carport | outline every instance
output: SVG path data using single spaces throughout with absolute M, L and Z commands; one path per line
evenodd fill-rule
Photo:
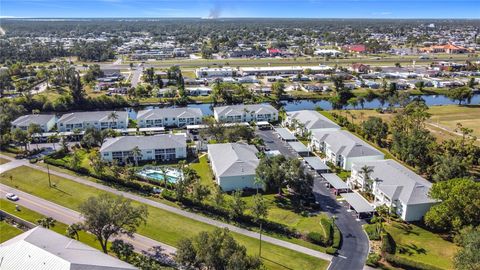
M 288 143 L 292 149 L 296 152 L 301 156 L 308 156 L 310 152 L 306 146 L 301 142 L 295 141 L 290 141 Z
M 296 137 L 286 128 L 275 128 L 275 130 L 280 137 L 283 141 L 290 142 L 297 141 Z
M 322 176 L 328 183 L 328 185 L 334 189 L 335 195 L 337 195 L 340 193 L 344 192 L 348 192 L 349 188 L 347 184 L 339 177 L 336 174 L 332 173 L 326 173 L 322 174 Z
M 144 132 L 148 134 L 154 134 L 165 133 L 165 127 L 147 127 L 145 128 L 139 128 L 138 131 L 140 132 Z
M 315 157 L 304 157 L 305 162 L 314 170 L 319 173 L 327 173 L 329 172 L 329 168 L 319 157 L 313 156 Z
M 349 205 L 349 209 L 354 209 L 357 214 L 357 218 L 359 219 L 365 217 L 371 217 L 371 216 L 375 211 L 374 207 L 370 204 L 367 200 L 357 193 L 353 192 L 354 193 L 344 193 L 340 195 L 346 200 L 346 201 Z
M 258 121 L 260 122 L 256 122 L 256 126 L 260 129 L 271 129 L 271 124 L 267 121 Z

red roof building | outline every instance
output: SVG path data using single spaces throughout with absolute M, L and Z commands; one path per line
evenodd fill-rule
M 347 51 L 359 53 L 363 53 L 366 52 L 366 46 L 362 44 L 356 44 L 352 45 L 347 45 L 343 46 L 343 49 Z
M 268 54 L 272 56 L 275 55 L 280 55 L 282 54 L 281 50 L 274 48 L 269 48 L 266 50 L 267 54 Z

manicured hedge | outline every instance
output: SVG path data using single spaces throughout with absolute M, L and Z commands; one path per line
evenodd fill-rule
M 340 248 L 342 239 L 341 232 L 335 223 L 333 226 L 333 236 L 332 247 L 336 249 L 338 249 Z
M 381 258 L 381 256 L 379 254 L 375 253 L 370 253 L 367 258 L 366 263 L 366 265 L 373 267 L 377 267 L 379 266 L 379 262 Z
M 395 254 L 396 248 L 396 244 L 392 236 L 387 232 L 383 234 L 382 241 L 382 245 L 381 249 L 383 253 L 384 252 L 391 254 Z
M 424 263 L 418 262 L 394 255 L 390 254 L 385 254 L 385 259 L 391 264 L 396 267 L 402 268 L 408 270 L 442 270 L 442 269 L 435 266 L 429 265 Z

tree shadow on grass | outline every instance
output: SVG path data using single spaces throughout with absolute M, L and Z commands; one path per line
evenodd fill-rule
M 271 262 L 275 264 L 284 268 L 285 269 L 293 270 L 293 269 L 289 267 L 279 263 L 278 261 L 273 261 L 264 257 L 261 257 L 261 259 Z
M 413 231 L 413 227 L 411 225 L 402 223 L 394 223 L 392 226 L 398 229 L 402 230 L 405 235 L 411 235 L 409 234 L 419 235 L 419 233 Z
M 53 185 L 52 188 L 60 192 L 69 196 L 71 196 L 73 195 L 69 193 L 60 189 L 55 185 Z

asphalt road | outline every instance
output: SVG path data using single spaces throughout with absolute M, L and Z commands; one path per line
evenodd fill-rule
M 260 237 L 259 233 L 242 228 L 210 218 L 194 213 L 171 206 L 137 195 L 131 193 L 118 190 L 114 188 L 90 181 L 85 179 L 60 172 L 54 170 L 50 170 L 50 173 L 67 179 L 105 191 L 110 192 L 117 195 L 121 195 L 132 200 L 136 201 L 155 207 L 183 216 L 188 218 L 222 228 L 227 228 L 231 231 L 250 237 L 257 239 Z M 318 258 L 329 261 L 333 260 L 331 255 L 330 255 L 289 242 L 265 235 L 262 235 L 262 241 L 266 242 Z M 25 162 L 17 166 L 25 165 L 42 171 L 47 172 L 47 168 Z
M 324 185 L 322 177 L 313 172 L 314 180 L 314 184 L 313 191 L 317 201 L 324 212 L 331 216 L 335 216 L 337 225 L 342 234 L 342 244 L 337 256 L 333 257 L 329 270 L 350 270 L 365 269 L 364 265 L 369 251 L 369 244 L 368 239 L 361 226 L 364 221 L 357 221 L 353 214 L 344 207 L 342 203 L 337 201 L 334 195 L 331 194 L 329 189 Z M 266 146 L 272 150 L 279 150 L 285 157 L 296 158 L 300 156 L 290 148 L 287 143 L 282 141 L 273 130 L 260 130 L 255 133 L 264 140 Z
M 132 70 L 131 85 L 132 87 L 136 87 L 138 84 L 140 80 L 140 78 L 143 72 L 143 66 L 140 65 L 135 67 L 135 70 Z
M 83 221 L 80 213 L 70 209 L 21 191 L 10 187 L 6 185 L 0 184 L 0 196 L 4 198 L 6 193 L 12 192 L 21 198 L 14 203 L 20 206 L 20 211 L 22 206 L 45 216 L 51 217 L 60 222 L 67 224 L 71 224 Z M 161 246 L 166 254 L 175 254 L 176 248 L 135 233 L 133 239 L 127 236 L 123 236 L 116 238 L 131 243 L 137 252 L 147 251 L 151 248 L 157 246 Z

